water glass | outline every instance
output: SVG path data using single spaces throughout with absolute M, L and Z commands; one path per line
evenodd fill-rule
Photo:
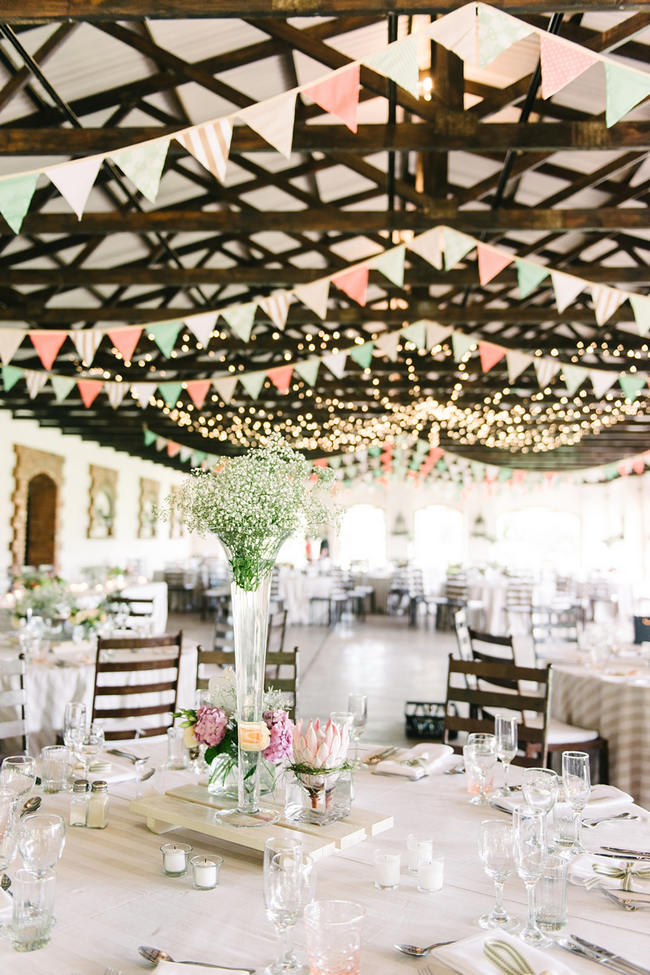
M 470 800 L 471 804 L 487 805 L 486 784 L 488 773 L 493 770 L 497 762 L 496 751 L 496 740 L 493 734 L 474 733 L 469 735 L 467 744 L 464 748 L 464 754 L 466 754 L 470 764 L 474 766 L 477 772 L 479 781 L 479 795 Z
M 312 902 L 305 910 L 305 926 L 308 958 L 311 975 L 359 975 L 362 927 L 365 911 L 362 906 L 354 902 L 339 900 L 326 900 Z
M 189 763 L 188 749 L 185 744 L 184 731 L 183 727 L 170 727 L 167 731 L 167 737 L 168 755 L 167 768 L 174 770 L 179 770 L 187 768 Z
M 263 876 L 264 888 L 264 899 L 267 917 L 274 926 L 281 943 L 281 954 L 267 970 L 273 975 L 287 975 L 300 972 L 302 967 L 296 957 L 290 939 L 291 932 L 302 913 L 304 902 L 304 886 L 302 844 L 300 837 L 271 837 L 265 843 Z
M 544 814 L 545 841 L 548 846 L 548 832 L 549 816 L 556 802 L 559 791 L 559 779 L 556 773 L 552 770 L 544 768 L 528 768 L 523 771 L 522 791 L 525 802 L 530 806 L 541 809 Z
M 567 751 L 562 753 L 562 782 L 566 800 L 572 808 L 574 816 L 574 841 L 570 851 L 574 854 L 580 854 L 584 852 L 580 837 L 582 821 L 582 813 L 589 799 L 591 793 L 590 770 L 589 757 L 587 753 L 576 751 Z
M 367 695 L 358 693 L 351 693 L 348 697 L 348 712 L 352 714 L 352 740 L 355 746 L 354 757 L 356 762 L 358 759 L 359 741 L 366 727 L 368 714 L 367 705 Z
M 537 886 L 536 897 L 536 915 L 537 925 L 544 933 L 555 936 L 566 926 L 568 918 L 567 903 L 568 869 L 568 860 L 565 856 L 555 853 L 547 855 L 543 863 L 543 872 Z
M 0 871 L 5 871 L 15 857 L 17 847 L 18 831 L 18 798 L 11 792 L 5 790 L 0 792 Z
M 65 824 L 63 819 L 60 815 L 45 813 L 36 813 L 23 817 L 20 824 L 18 835 L 18 848 L 26 868 L 38 876 L 44 876 L 53 871 L 62 854 L 65 844 Z
M 485 873 L 492 879 L 495 889 L 495 905 L 491 912 L 483 915 L 479 919 L 479 923 L 482 928 L 497 928 L 510 931 L 518 927 L 518 920 L 507 913 L 503 905 L 503 890 L 505 882 L 515 870 L 514 853 L 514 833 L 512 825 L 496 820 L 485 820 L 480 824 L 479 839 L 479 854 Z
M 330 720 L 338 727 L 340 732 L 344 734 L 344 729 L 347 729 L 348 739 L 351 742 L 354 736 L 354 715 L 349 711 L 334 711 L 330 713 Z
M 81 734 L 77 741 L 77 752 L 86 773 L 90 766 L 104 748 L 105 739 L 104 730 L 98 722 L 93 722 L 90 728 L 87 732 Z
M 568 803 L 560 801 L 556 803 L 552 810 L 551 835 L 551 843 L 553 848 L 557 848 L 567 852 L 572 848 L 575 840 L 575 819 L 573 809 Z
M 85 732 L 87 725 L 87 717 L 86 706 L 83 702 L 71 701 L 66 704 L 64 716 L 63 737 L 64 743 L 72 752 L 78 738 L 82 732 Z
M 0 790 L 8 791 L 18 798 L 30 792 L 35 783 L 36 775 L 36 766 L 35 759 L 28 755 L 7 756 L 3 761 L 0 770 Z
M 42 788 L 44 793 L 56 793 L 66 790 L 68 786 L 68 776 L 70 760 L 70 754 L 68 748 L 64 745 L 45 746 L 40 754 Z
M 49 940 L 54 917 L 55 883 L 55 875 L 50 872 L 40 876 L 27 869 L 19 869 L 15 874 L 12 885 L 13 897 L 13 907 L 11 937 L 14 949 L 22 952 L 36 950 L 46 945 Z
M 508 796 L 511 792 L 508 782 L 510 764 L 516 755 L 518 747 L 518 725 L 516 716 L 511 717 L 495 715 L 496 756 L 504 766 L 504 784 L 497 794 L 503 796 Z
M 541 809 L 528 806 L 516 807 L 513 813 L 514 847 L 515 862 L 518 873 L 526 888 L 528 903 L 528 915 L 526 925 L 520 934 L 521 938 L 530 945 L 546 946 L 550 943 L 538 927 L 536 921 L 535 888 L 542 874 L 545 855 L 544 828 L 544 814 Z

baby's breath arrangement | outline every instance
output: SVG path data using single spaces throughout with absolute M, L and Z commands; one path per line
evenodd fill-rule
M 216 533 L 225 546 L 235 582 L 242 589 L 252 591 L 258 588 L 261 580 L 273 567 L 277 550 L 284 540 L 302 528 L 307 534 L 315 534 L 321 526 L 332 520 L 334 514 L 325 489 L 331 483 L 333 472 L 314 465 L 277 435 L 271 435 L 264 446 L 250 449 L 243 455 L 225 460 L 220 467 L 212 471 L 193 470 L 177 494 L 167 499 L 167 514 L 174 509 L 189 531 L 201 534 Z

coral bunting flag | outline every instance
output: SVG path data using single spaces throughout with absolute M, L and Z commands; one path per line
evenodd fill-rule
M 211 385 L 211 381 L 209 379 L 188 381 L 186 387 L 187 392 L 197 409 L 201 409 Z
M 125 361 L 131 361 L 135 349 L 142 333 L 142 328 L 136 327 L 131 327 L 120 329 L 114 329 L 107 332 L 109 338 L 113 345 L 122 356 Z
M 56 357 L 68 334 L 66 331 L 35 331 L 28 334 L 42 364 L 45 369 L 50 369 Z
M 290 383 L 293 372 L 293 365 L 290 364 L 272 368 L 267 371 L 267 375 L 270 380 L 276 387 L 281 394 L 286 395 L 289 391 Z
M 495 277 L 505 268 L 513 262 L 513 256 L 482 244 L 478 244 L 477 248 L 478 260 L 478 267 L 480 284 L 484 285 L 490 281 Z
M 98 380 L 78 380 L 77 385 L 83 403 L 86 408 L 90 407 L 103 387 L 103 383 Z
M 335 285 L 352 299 L 360 305 L 365 307 L 369 273 L 366 265 L 335 276 L 332 280 Z
M 318 105 L 326 112 L 335 115 L 352 131 L 356 133 L 360 83 L 360 64 L 356 63 L 344 70 L 332 74 L 324 80 L 303 90 L 302 95 L 308 97 Z
M 506 352 L 505 348 L 489 342 L 479 341 L 478 346 L 480 357 L 482 371 L 485 373 L 489 371 L 505 356 Z

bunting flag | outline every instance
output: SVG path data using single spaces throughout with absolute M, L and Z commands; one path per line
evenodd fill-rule
M 243 373 L 237 377 L 241 384 L 252 399 L 257 399 L 266 379 L 266 372 L 263 370 L 245 374 Z
M 634 401 L 640 391 L 646 384 L 646 375 L 628 374 L 619 374 L 618 381 L 626 400 Z
M 630 304 L 632 308 L 639 333 L 642 336 L 646 335 L 650 329 L 650 297 L 630 294 L 629 298 Z
M 83 403 L 86 408 L 89 408 L 103 388 L 103 382 L 99 380 L 86 379 L 77 381 L 77 386 Z
M 221 315 L 226 321 L 233 333 L 243 341 L 248 343 L 255 319 L 255 315 L 257 307 L 257 303 L 251 302 L 249 303 L 235 305 L 225 308 L 221 311 Z
M 534 366 L 539 387 L 542 389 L 546 388 L 559 371 L 562 364 L 551 358 L 540 358 L 534 358 Z
M 540 35 L 540 54 L 542 78 L 541 93 L 543 99 L 547 99 L 572 82 L 594 64 L 598 63 L 598 58 L 585 48 L 573 44 L 569 44 L 553 35 L 543 31 Z
M 482 286 L 486 284 L 499 274 L 503 270 L 513 262 L 513 256 L 483 244 L 479 243 L 477 246 L 478 264 L 479 280 Z
M 348 353 L 349 357 L 353 359 L 362 369 L 368 369 L 371 363 L 373 354 L 374 344 L 373 342 L 367 342 L 361 345 L 356 345 L 351 348 Z
M 386 358 L 393 362 L 397 360 L 397 354 L 401 339 L 400 333 L 396 331 L 394 332 L 388 332 L 380 334 L 375 341 L 376 346 Z
M 598 284 L 593 284 L 590 289 L 592 298 L 594 304 L 595 316 L 598 324 L 602 326 L 614 313 L 620 306 L 626 298 L 625 293 L 604 285 Z
M 322 362 L 336 378 L 341 379 L 345 372 L 345 367 L 347 355 L 347 351 L 343 351 L 332 354 L 322 357 Z
M 60 376 L 51 376 L 50 379 L 54 393 L 56 402 L 62 402 L 69 394 L 72 389 L 77 383 L 77 379 Z
M 486 373 L 492 369 L 506 354 L 505 348 L 487 341 L 479 341 L 478 346 L 480 357 L 482 371 Z
M 179 443 L 172 441 L 167 441 L 166 447 L 168 456 L 171 458 L 175 457 L 180 452 L 181 446 Z
M 589 374 L 589 370 L 585 367 L 574 365 L 562 364 L 562 372 L 567 390 L 568 395 L 573 395 L 583 383 Z
M 294 368 L 297 375 L 301 378 L 311 387 L 313 387 L 316 381 L 320 365 L 320 360 L 317 358 L 313 358 L 305 361 L 295 363 Z
M 144 438 L 144 442 L 145 446 L 153 446 L 158 436 L 152 431 L 146 428 L 143 431 Z
M 10 365 L 5 365 L 3 364 L 1 368 L 2 379 L 5 392 L 9 392 L 19 380 L 24 378 L 24 370 Z
M 68 334 L 66 331 L 51 330 L 53 331 L 29 331 L 29 337 L 44 368 L 48 370 L 50 369 Z
M 405 245 L 401 245 L 389 249 L 373 259 L 370 264 L 390 281 L 398 287 L 402 288 L 404 283 L 404 269 L 406 248 Z
M 70 206 L 77 216 L 81 220 L 90 192 L 94 184 L 104 157 L 100 155 L 77 159 L 64 164 L 45 169 L 44 173 Z
M 531 28 L 525 24 L 505 14 L 501 11 L 480 3 L 478 7 L 478 32 L 479 66 L 484 67 L 499 56 L 504 51 L 531 33 Z
M 141 335 L 142 331 L 142 327 L 129 327 L 120 329 L 112 329 L 107 332 L 108 337 L 112 344 L 121 355 L 125 362 L 130 362 Z
M 171 381 L 167 382 L 162 382 L 157 384 L 157 387 L 164 401 L 170 408 L 174 408 L 182 392 L 182 382 L 178 381 Z
M 602 398 L 613 385 L 617 378 L 617 373 L 602 370 L 590 369 L 589 376 L 595 396 L 599 399 Z
M 183 323 L 179 320 L 171 320 L 151 327 L 151 332 L 155 343 L 166 358 L 170 357 L 175 345 L 178 335 Z
M 471 251 L 476 245 L 475 239 L 467 235 L 445 227 L 444 230 L 444 262 L 445 270 L 451 269 Z
M 263 102 L 254 104 L 238 113 L 238 118 L 255 131 L 268 143 L 286 158 L 290 158 L 292 147 L 295 110 L 296 90 L 292 90 Z
M 156 387 L 156 383 L 146 382 L 140 383 L 131 383 L 131 389 L 132 395 L 136 400 L 142 409 L 146 408 L 149 404 L 149 400 L 154 394 Z
M 184 324 L 195 337 L 198 343 L 206 349 L 209 345 L 219 314 L 216 310 L 204 313 L 190 316 L 184 320 Z
M 302 89 L 303 96 L 307 96 L 326 112 L 335 115 L 353 132 L 357 133 L 357 121 L 360 85 L 360 64 L 357 62 L 342 70 L 334 72 L 322 81 Z
M 418 349 L 427 349 L 426 324 L 426 320 L 420 320 L 400 330 L 403 338 L 415 344 Z
M 293 289 L 295 294 L 302 304 L 309 308 L 317 314 L 319 318 L 325 319 L 327 315 L 327 310 L 330 286 L 330 282 L 328 278 L 324 278 L 305 285 L 298 286 Z
M 261 301 L 259 306 L 268 315 L 271 320 L 280 331 L 284 329 L 288 313 L 290 301 L 290 292 L 277 291 Z
M 47 374 L 41 371 L 25 370 L 24 375 L 25 380 L 30 398 L 33 399 L 40 393 L 47 379 Z
M 650 94 L 650 75 L 644 75 L 637 71 L 631 71 L 622 65 L 606 60 L 605 64 L 606 86 L 606 123 L 607 127 L 614 125 L 636 105 Z
M 443 264 L 443 232 L 441 227 L 435 227 L 428 231 L 413 238 L 408 245 L 409 250 L 417 254 L 430 264 L 441 271 Z
M 291 378 L 295 367 L 291 364 L 275 367 L 267 370 L 266 374 L 268 378 L 278 390 L 281 394 L 285 395 L 289 393 Z
M 232 122 L 226 118 L 217 121 L 194 126 L 176 135 L 176 139 L 199 163 L 216 177 L 220 182 L 224 183 L 232 135 Z
M 548 269 L 528 261 L 518 260 L 515 261 L 517 272 L 519 289 L 521 298 L 528 297 L 550 273 Z
M 477 343 L 474 336 L 454 331 L 452 334 L 452 344 L 454 361 L 458 363 L 463 360 L 465 356 L 468 352 L 476 347 Z
M 551 271 L 551 276 L 556 302 L 558 312 L 563 312 L 574 300 L 586 286 L 586 282 L 581 279 L 563 272 L 555 271 Z
M 361 306 L 365 306 L 369 274 L 367 266 L 360 266 L 336 275 L 332 278 L 332 282 L 342 291 Z
M 25 330 L 21 329 L 12 328 L 0 330 L 0 361 L 5 365 L 9 363 L 20 346 L 25 335 Z
M 136 145 L 111 153 L 111 158 L 131 181 L 140 193 L 151 202 L 155 202 L 169 145 L 170 137 L 165 137 Z
M 161 436 L 157 436 L 155 442 L 155 448 L 157 451 L 161 451 L 165 449 L 168 442 L 166 439 Z
M 473 64 L 478 63 L 478 36 L 476 10 L 476 4 L 467 4 L 436 20 L 427 30 L 427 34 L 438 43 L 452 51 L 461 59 Z
M 29 208 L 36 186 L 38 175 L 35 173 L 0 181 L 0 212 L 9 226 L 18 235 L 21 229 L 24 218 Z
M 227 405 L 231 402 L 238 381 L 236 376 L 224 376 L 214 379 L 212 384 L 224 403 Z
M 91 328 L 86 329 L 81 329 L 71 332 L 70 336 L 76 348 L 83 363 L 89 366 L 92 365 L 95 355 L 103 337 L 103 333 L 97 329 Z
M 121 382 L 105 382 L 104 387 L 110 405 L 113 409 L 117 409 L 122 402 L 129 387 L 127 383 Z
M 368 58 L 362 59 L 365 65 L 383 76 L 388 78 L 410 93 L 415 98 L 419 98 L 419 73 L 417 55 L 417 42 L 414 36 L 410 35 L 403 40 L 392 43 L 387 47 Z
M 436 322 L 427 320 L 426 323 L 426 348 L 431 349 L 442 344 L 448 338 L 452 331 L 451 326 L 444 326 Z
M 211 382 L 208 378 L 203 380 L 194 380 L 186 382 L 186 388 L 187 392 L 195 406 L 200 410 L 203 406 L 207 394 L 211 386 Z

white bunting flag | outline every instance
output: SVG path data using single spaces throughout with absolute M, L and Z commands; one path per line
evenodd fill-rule
M 586 286 L 586 282 L 579 278 L 562 272 L 552 271 L 551 276 L 552 282 L 556 300 L 556 304 L 558 312 L 563 312 L 574 300 Z
M 119 407 L 123 400 L 128 388 L 128 384 L 123 382 L 105 382 L 104 387 L 110 405 L 113 409 L 117 409 Z
M 630 294 L 629 298 L 633 311 L 639 334 L 643 336 L 647 334 L 650 329 L 650 297 L 641 295 Z
M 438 19 L 426 30 L 427 35 L 443 46 L 452 51 L 463 60 L 474 64 L 478 63 L 478 21 L 476 15 L 476 4 L 469 3 Z
M 184 321 L 185 326 L 190 330 L 197 340 L 204 348 L 208 346 L 215 326 L 218 318 L 218 312 L 214 311 L 186 317 Z
M 131 384 L 131 391 L 133 396 L 143 410 L 148 406 L 150 397 L 154 394 L 156 387 L 156 383 L 147 382 L 143 383 L 135 383 Z
M 289 292 L 285 292 L 279 291 L 262 300 L 259 304 L 260 308 L 266 313 L 278 329 L 282 331 L 285 326 L 291 297 Z
M 213 379 L 212 385 L 226 406 L 231 402 L 237 383 L 237 376 L 224 376 Z
M 607 321 L 627 298 L 626 293 L 605 285 L 597 284 L 593 284 L 590 289 L 593 302 L 596 320 L 599 325 L 604 325 Z
M 322 319 L 326 319 L 330 285 L 329 279 L 323 278 L 305 285 L 299 285 L 294 288 L 294 292 L 297 297 L 304 305 L 312 310 Z
M 345 373 L 345 367 L 347 355 L 347 352 L 344 350 L 337 353 L 328 355 L 323 357 L 322 361 L 332 373 L 335 377 L 341 379 Z
M 47 373 L 41 371 L 25 370 L 25 382 L 31 399 L 34 399 L 42 389 L 45 384 L 48 377 Z
M 537 377 L 538 384 L 541 390 L 547 387 L 552 380 L 559 371 L 561 367 L 561 363 L 549 357 L 539 357 L 534 359 L 534 366 Z
M 45 169 L 44 172 L 76 214 L 79 220 L 82 218 L 86 203 L 104 157 L 100 156 L 90 156 Z
M 452 329 L 450 326 L 445 326 L 433 321 L 426 321 L 426 347 L 429 349 L 441 344 L 450 336 Z
M 375 347 L 387 358 L 391 361 L 397 361 L 397 351 L 401 341 L 401 336 L 399 331 L 380 334 L 375 341 Z
M 0 330 L 0 359 L 3 365 L 7 365 L 11 360 L 19 347 L 25 335 L 25 330 L 21 329 L 8 328 Z
M 618 374 L 614 372 L 610 372 L 603 370 L 590 369 L 589 372 L 589 378 L 591 382 L 594 393 L 597 399 L 602 398 L 618 379 Z
M 176 135 L 176 140 L 209 171 L 223 183 L 225 179 L 226 169 L 232 135 L 232 122 L 226 118 L 212 122 L 195 126 Z
M 436 227 L 428 231 L 413 238 L 408 244 L 408 249 L 414 252 L 434 267 L 440 270 L 443 265 L 443 237 L 442 228 Z
M 70 335 L 83 363 L 90 366 L 92 363 L 104 333 L 97 329 L 93 328 L 72 331 Z
M 291 155 L 295 110 L 296 91 L 292 90 L 268 100 L 254 104 L 238 113 L 238 118 L 255 131 L 274 148 L 287 158 Z

